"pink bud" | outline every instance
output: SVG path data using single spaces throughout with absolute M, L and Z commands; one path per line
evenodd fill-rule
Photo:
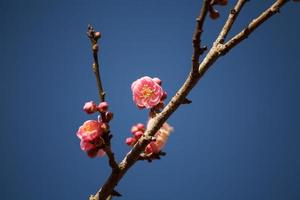
M 101 33 L 99 32 L 95 32 L 95 35 L 94 36 L 97 41 L 100 37 L 101 39 Z
M 148 144 L 145 149 L 145 153 L 148 154 L 154 153 L 153 152 L 152 148 L 150 144 Z
M 107 102 L 101 102 L 98 106 L 99 113 L 100 112 L 104 112 L 102 113 L 107 112 L 109 106 Z
M 162 101 L 166 99 L 167 97 L 167 92 L 164 91 L 164 92 L 161 98 Z
M 134 144 L 137 140 L 137 139 L 130 137 L 131 138 L 126 138 L 126 141 L 125 141 L 127 145 L 131 146 L 135 145 Z
M 218 11 L 214 9 L 212 10 L 211 11 L 209 15 L 211 18 L 212 19 L 214 20 L 220 17 L 220 15 Z
M 140 123 L 139 123 L 135 126 L 139 129 L 137 130 L 144 131 L 145 129 L 145 128 L 144 124 Z
M 97 105 L 92 101 L 88 102 L 86 102 L 83 108 L 84 111 L 88 114 L 92 114 L 96 112 L 97 110 Z
M 139 131 L 139 128 L 136 126 L 132 126 L 131 130 L 131 134 L 132 132 L 133 134 L 138 131 Z
M 111 112 L 106 112 L 105 116 L 108 123 L 110 120 L 112 120 L 113 116 L 113 113 Z
M 151 79 L 159 85 L 161 85 L 162 81 L 158 78 L 156 77 Z
M 138 139 L 143 135 L 143 132 L 142 131 L 138 131 L 134 133 L 135 138 Z

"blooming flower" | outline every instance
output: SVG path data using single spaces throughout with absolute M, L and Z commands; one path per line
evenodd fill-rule
M 165 145 L 170 134 L 173 130 L 173 129 L 168 123 L 164 123 L 162 127 L 158 130 L 156 134 L 155 133 L 156 140 L 149 143 L 146 148 L 145 151 L 146 155 L 148 155 L 154 153 L 159 153 Z M 142 124 L 140 123 L 133 126 L 132 127 L 131 131 L 133 135 L 133 137 L 130 137 L 126 139 L 126 144 L 132 147 L 143 134 L 145 131 L 145 126 Z M 148 122 L 147 127 L 148 128 L 153 125 L 154 119 L 152 118 L 150 118 Z
M 133 95 L 133 100 L 139 108 L 152 108 L 160 103 L 161 99 L 164 94 L 164 92 L 162 88 L 157 82 L 158 82 L 157 78 L 153 79 L 147 76 L 145 76 L 137 80 L 132 83 L 131 88 Z
M 80 126 L 77 132 L 77 137 L 81 140 L 80 145 L 80 146 L 83 151 L 87 152 L 90 157 L 93 157 L 97 155 L 103 154 L 103 152 L 99 152 L 100 150 L 102 151 L 101 146 L 103 143 L 103 139 L 100 137 L 104 134 L 102 126 L 103 128 L 104 123 L 101 121 L 91 120 L 87 120 L 82 126 Z
M 92 114 L 96 112 L 97 110 L 97 105 L 92 101 L 88 102 L 86 102 L 83 108 L 84 111 L 88 114 Z
M 156 140 L 148 144 L 145 150 L 145 153 L 149 154 L 154 153 L 158 153 L 165 145 L 170 134 L 173 130 L 173 129 L 168 123 L 164 123 L 163 125 L 155 135 L 156 139 Z

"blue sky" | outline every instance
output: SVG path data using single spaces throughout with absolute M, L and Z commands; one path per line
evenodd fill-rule
M 91 68 L 92 59 L 89 42 L 85 34 L 89 22 L 102 32 L 101 47 L 101 60 L 103 83 L 111 109 L 116 114 L 111 125 L 114 134 L 113 147 L 118 160 L 122 159 L 129 149 L 123 142 L 129 136 L 131 125 L 147 121 L 147 112 L 138 110 L 132 102 L 130 86 L 133 81 L 144 75 L 159 77 L 163 80 L 163 88 L 172 96 L 184 81 L 190 68 L 192 50 L 191 39 L 201 2 L 194 0 L 154 0 L 150 1 L 94 0 L 53 1 L 39 0 L 0 1 L 1 36 L 0 41 L 0 83 L 2 111 L 0 115 L 1 120 L 0 149 L 2 153 L 0 160 L 0 192 L 2 200 L 19 199 L 37 200 L 64 199 L 85 199 L 97 190 L 110 172 L 106 159 L 90 159 L 79 149 L 79 141 L 75 134 L 78 127 L 86 120 L 94 118 L 82 112 L 83 103 L 90 100 L 97 101 L 96 83 Z M 161 160 L 152 163 L 140 162 L 133 167 L 117 187 L 124 196 L 120 199 L 140 200 L 195 199 L 216 200 L 249 199 L 266 200 L 300 200 L 299 187 L 300 183 L 299 140 L 300 127 L 299 58 L 299 4 L 288 3 L 279 14 L 263 25 L 245 41 L 226 56 L 218 60 L 189 95 L 193 103 L 180 108 L 168 121 L 175 129 L 165 149 L 167 156 Z M 269 5 L 272 1 L 250 1 L 244 8 L 229 36 L 237 32 Z M 202 43 L 210 47 L 234 2 L 230 1 L 229 7 L 220 8 L 221 19 L 214 21 L 208 19 L 205 25 Z

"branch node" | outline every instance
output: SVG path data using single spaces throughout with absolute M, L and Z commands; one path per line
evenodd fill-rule
M 233 15 L 237 13 L 237 12 L 234 8 L 232 9 L 231 9 L 230 13 Z
M 111 194 L 113 196 L 121 197 L 122 195 L 122 194 L 115 190 L 113 190 Z
M 188 104 L 192 103 L 192 101 L 186 98 L 184 98 L 182 102 L 182 104 Z

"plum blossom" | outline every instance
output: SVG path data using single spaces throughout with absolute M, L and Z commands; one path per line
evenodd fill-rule
M 146 154 L 157 153 L 159 153 L 165 145 L 170 134 L 173 130 L 173 129 L 168 123 L 164 123 L 163 125 L 155 135 L 156 139 L 155 141 L 149 143 L 146 148 L 145 151 Z M 151 120 L 148 121 L 151 123 Z
M 88 120 L 81 126 L 79 128 L 77 132 L 77 137 L 81 140 L 80 145 L 81 149 L 86 152 L 90 157 L 94 157 L 98 154 L 99 155 L 103 155 L 103 153 L 101 147 L 103 144 L 103 140 L 101 136 L 104 134 L 103 128 L 105 124 L 101 121 L 92 120 Z
M 137 80 L 132 83 L 131 88 L 133 95 L 133 100 L 139 108 L 148 108 L 146 109 L 152 108 L 159 104 L 164 94 L 162 87 L 157 83 L 161 83 L 160 79 L 156 78 L 153 79 L 147 76 L 145 76 Z
M 163 125 L 157 132 L 155 135 L 156 139 L 155 141 L 150 142 L 147 146 L 145 150 L 145 154 L 148 155 L 149 155 L 153 153 L 159 153 L 165 145 L 170 134 L 173 130 L 173 129 L 167 122 L 163 124 Z M 126 144 L 132 147 L 143 134 L 145 131 L 145 127 L 143 124 L 139 123 L 139 124 L 134 125 L 131 129 L 133 136 L 126 139 Z M 147 127 L 148 128 L 152 125 L 154 121 L 153 118 L 150 118 L 148 122 Z

